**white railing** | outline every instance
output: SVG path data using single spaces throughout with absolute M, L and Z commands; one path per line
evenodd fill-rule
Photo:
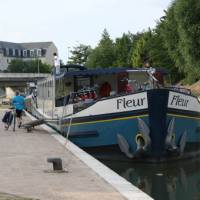
M 0 78 L 41 78 L 50 76 L 50 74 L 44 73 L 0 73 Z

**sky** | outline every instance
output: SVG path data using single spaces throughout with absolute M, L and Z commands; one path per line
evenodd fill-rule
M 121 37 L 123 33 L 127 33 L 129 31 L 134 34 L 148 29 L 149 27 L 154 28 L 158 19 L 164 15 L 164 11 L 169 7 L 172 0 L 0 0 L 0 41 L 17 42 L 38 42 L 53 41 L 57 48 L 61 59 L 66 63 L 67 59 L 70 55 L 70 51 L 74 46 L 78 46 L 80 44 L 90 45 L 94 48 L 98 43 L 101 38 L 102 33 L 105 27 L 113 40 L 118 37 Z

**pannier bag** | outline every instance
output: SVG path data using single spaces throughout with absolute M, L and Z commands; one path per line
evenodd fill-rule
M 2 122 L 7 123 L 9 125 L 11 125 L 13 118 L 13 116 L 12 111 L 7 111 L 4 115 L 2 119 Z

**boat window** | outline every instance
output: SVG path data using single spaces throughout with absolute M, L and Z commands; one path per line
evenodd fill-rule
M 93 87 L 90 87 L 96 92 L 97 98 L 106 98 L 111 96 L 115 96 L 118 92 L 117 83 L 117 75 L 115 74 L 100 74 L 102 75 L 95 76 L 93 77 L 92 82 Z
M 60 97 L 64 96 L 64 90 L 63 79 L 58 79 L 60 80 L 56 80 L 56 97 Z
M 74 91 L 73 80 L 72 78 L 63 78 L 61 79 L 56 80 L 55 85 L 56 83 L 55 99 L 56 103 L 56 107 L 58 107 L 63 106 L 63 105 L 68 103 L 69 99 L 70 99 L 72 98 L 68 96 Z
M 146 72 L 140 71 L 136 71 L 129 73 L 128 79 L 135 92 L 143 90 L 152 89 L 153 87 L 153 81 L 149 74 L 145 71 Z
M 90 88 L 91 84 L 91 82 L 90 77 L 77 77 L 76 80 L 76 86 L 75 90 L 78 91 L 85 89 Z
M 128 73 L 126 72 L 121 73 L 117 74 L 117 85 L 118 89 L 117 87 L 117 93 L 120 93 L 118 94 L 125 92 L 125 81 L 124 80 L 128 78 Z
M 57 80 L 56 81 L 56 95 L 55 99 L 56 103 L 56 107 L 58 107 L 63 106 L 69 103 L 71 103 L 75 104 L 76 110 L 81 110 L 88 106 L 90 103 L 97 99 L 97 95 L 95 90 L 94 87 L 91 87 L 92 83 L 92 78 L 90 77 L 75 77 L 75 80 L 74 77 L 70 77 L 72 78 L 67 77 L 69 78 L 65 78 Z M 84 104 L 84 106 L 81 105 Z

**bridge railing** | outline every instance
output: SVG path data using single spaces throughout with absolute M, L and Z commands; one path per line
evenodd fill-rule
M 44 73 L 0 73 L 0 78 L 44 78 L 50 76 L 50 74 Z

